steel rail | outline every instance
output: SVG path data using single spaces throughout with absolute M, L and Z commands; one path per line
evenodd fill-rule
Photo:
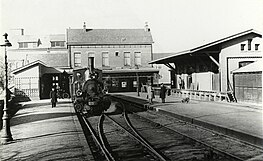
M 161 160 L 163 161 L 167 161 L 167 159 L 166 159 L 158 152 L 148 143 L 146 142 L 148 141 L 144 141 L 146 140 L 142 138 L 135 129 L 132 129 L 133 127 L 130 129 L 134 132 L 133 133 L 126 129 L 126 128 L 116 121 L 109 116 L 105 114 L 105 116 L 114 122 L 119 126 L 125 130 L 126 132 L 130 134 L 130 136 L 131 136 L 139 142 L 146 148 Z M 129 127 L 130 127 L 127 122 L 126 122 Z
M 92 136 L 97 143 L 104 155 L 107 160 L 108 161 L 112 161 L 107 152 L 104 148 L 101 142 L 101 141 L 96 134 L 96 133 L 89 122 L 86 120 L 87 118 L 83 116 L 82 117 L 89 130 L 92 135 Z
M 169 130 L 171 130 L 185 137 L 193 140 L 201 144 L 202 144 L 207 147 L 216 151 L 217 151 L 217 152 L 222 154 L 233 158 L 240 161 L 244 161 L 247 159 L 243 159 L 237 156 L 233 155 L 229 153 L 219 149 L 211 146 L 204 142 L 193 137 L 191 137 L 185 134 L 175 130 L 171 129 Z M 136 114 L 133 115 L 137 115 L 135 116 L 142 118 L 148 121 L 150 121 L 154 123 L 156 123 L 144 117 L 140 116 Z M 170 128 L 168 128 L 164 126 L 163 127 L 168 129 Z
M 133 126 L 129 118 L 128 118 L 126 110 L 124 108 L 124 117 L 125 121 L 130 128 L 141 141 L 142 142 L 143 142 L 145 146 L 147 146 L 149 150 L 155 154 L 160 160 L 166 161 L 166 159 L 161 155 L 163 154 L 161 154 L 155 149 L 154 148 L 147 140 L 142 137 L 144 136 L 141 136 Z
M 111 161 L 115 161 L 114 157 L 112 156 L 110 151 L 109 150 L 106 146 L 105 143 L 106 141 L 104 136 L 103 127 L 103 122 L 105 118 L 105 115 L 103 114 L 101 114 L 97 127 L 98 128 L 98 132 L 99 136 L 102 146 L 104 149 L 107 155 L 110 160 Z

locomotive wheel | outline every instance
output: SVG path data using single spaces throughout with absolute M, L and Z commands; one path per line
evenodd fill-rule
M 80 104 L 76 104 L 75 107 L 75 108 L 78 113 L 82 112 L 83 108 L 84 107 Z
M 69 94 L 67 93 L 63 93 L 63 98 L 69 98 Z

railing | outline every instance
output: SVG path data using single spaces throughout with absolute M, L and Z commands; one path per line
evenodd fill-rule
M 203 100 L 208 101 L 228 101 L 228 97 L 226 92 L 210 91 L 191 90 L 182 89 L 171 89 L 171 95 L 175 95 L 177 97 L 185 98 L 187 97 L 191 99 Z
M 14 93 L 16 96 L 27 97 L 39 97 L 39 78 L 37 77 L 24 77 L 22 78 L 15 78 L 14 81 L 15 85 L 15 89 Z

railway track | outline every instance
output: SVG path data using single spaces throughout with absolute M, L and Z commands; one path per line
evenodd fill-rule
M 153 158 L 151 159 L 163 161 L 170 160 L 164 156 L 157 150 L 139 133 L 138 132 L 134 127 L 130 121 L 126 112 L 125 110 L 123 113 L 123 117 L 125 121 L 125 124 L 122 124 L 118 122 L 118 121 L 106 114 L 105 115 L 106 117 L 112 121 L 119 127 L 126 132 L 133 138 L 139 142 L 149 154 L 148 159 L 149 157 L 150 159 L 149 155 L 150 156 Z
M 197 160 L 223 160 L 245 160 L 251 158 L 251 156 L 237 155 L 240 153 L 234 153 L 230 152 L 224 147 L 219 148 L 213 144 L 210 144 L 199 136 L 207 137 L 209 132 L 213 135 L 215 134 L 210 131 L 206 131 L 203 129 L 199 129 L 196 127 L 190 127 L 185 123 L 166 116 L 160 116 L 152 112 L 147 112 L 129 113 L 128 115 L 125 109 L 123 114 L 116 114 L 112 115 L 108 114 L 104 114 L 99 117 L 92 117 L 88 118 L 83 116 L 84 121 L 89 130 L 89 136 L 93 137 L 87 142 L 94 142 L 88 144 L 96 147 L 90 149 L 95 149 L 93 153 L 98 160 L 122 160 Z M 218 140 L 217 135 L 213 138 L 209 137 L 211 142 L 214 139 Z M 188 130 L 189 135 L 185 133 L 186 125 Z M 170 121 L 164 119 L 160 121 L 161 117 L 164 117 Z

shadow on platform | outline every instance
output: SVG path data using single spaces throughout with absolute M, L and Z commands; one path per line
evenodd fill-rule
M 21 116 L 23 114 L 18 115 L 17 117 L 13 117 L 11 120 L 11 126 L 13 126 L 27 123 L 39 121 L 51 119 L 65 117 L 71 116 L 74 114 L 70 112 L 65 112 L 63 113 L 48 113 L 40 114 L 36 114 Z

